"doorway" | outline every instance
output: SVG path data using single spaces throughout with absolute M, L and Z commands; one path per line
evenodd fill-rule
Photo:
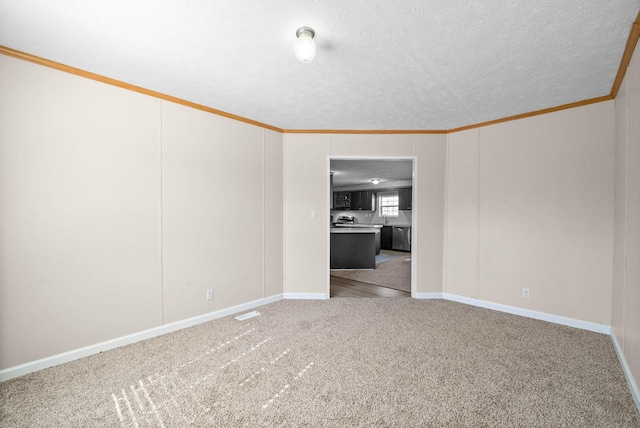
M 417 205 L 417 182 L 416 178 L 417 162 L 415 157 L 330 157 L 328 159 L 329 203 L 327 296 L 332 297 L 410 297 L 415 295 L 415 280 L 417 268 L 414 262 L 417 251 L 415 214 Z

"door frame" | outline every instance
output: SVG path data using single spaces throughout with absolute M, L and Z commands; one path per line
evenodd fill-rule
M 418 258 L 418 229 L 417 214 L 419 205 L 418 196 L 418 188 L 419 184 L 418 175 L 418 156 L 352 156 L 328 155 L 326 163 L 326 194 L 327 210 L 325 218 L 328 220 L 331 212 L 331 204 L 332 192 L 330 184 L 331 160 L 412 160 L 412 199 L 411 232 L 411 298 L 417 298 Z M 326 298 L 330 300 L 330 225 L 327 220 L 326 227 Z

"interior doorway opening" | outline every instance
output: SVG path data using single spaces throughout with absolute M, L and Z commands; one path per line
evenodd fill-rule
M 413 297 L 416 293 L 415 281 L 417 270 L 415 262 L 417 250 L 415 213 L 417 205 L 416 157 L 328 157 L 329 202 L 327 297 Z

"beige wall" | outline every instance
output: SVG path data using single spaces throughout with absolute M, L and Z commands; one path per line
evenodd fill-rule
M 327 294 L 328 288 L 328 218 L 329 212 L 328 189 L 328 157 L 416 157 L 418 169 L 414 186 L 417 191 L 413 213 L 414 223 L 419 239 L 414 244 L 419 249 L 413 256 L 418 262 L 416 275 L 417 293 L 442 292 L 442 236 L 444 185 L 444 165 L 446 142 L 446 135 L 378 134 L 286 134 L 284 138 L 285 228 L 285 293 Z M 311 211 L 317 211 L 317 218 L 312 218 Z
M 0 284 L 0 369 L 152 327 L 161 323 L 160 256 L 160 156 L 159 147 L 160 101 L 134 93 L 6 57 L 0 56 Z
M 272 296 L 283 293 L 283 161 L 283 134 L 268 130 L 264 130 L 264 182 L 263 202 L 264 218 L 264 255 L 265 259 L 264 292 L 265 297 Z
M 615 237 L 612 328 L 617 341 L 623 351 L 627 363 L 636 383 L 640 380 L 640 55 L 637 47 L 615 102 L 616 110 L 616 170 Z
M 330 136 L 323 134 L 284 134 L 284 159 L 283 163 L 284 199 L 284 293 L 307 294 L 326 293 L 326 285 L 328 278 L 328 268 L 326 264 L 327 250 L 327 233 L 329 209 L 328 196 L 327 157 L 329 153 Z M 315 210 L 316 218 L 311 216 Z
M 626 119 L 640 116 L 639 61 L 636 56 L 617 100 L 447 135 L 418 135 L 280 134 L 0 55 L 0 354 L 1 369 L 279 293 L 325 295 L 328 281 L 328 157 L 408 156 L 417 159 L 416 204 L 413 214 L 417 237 L 417 293 L 445 292 L 613 326 L 637 379 L 640 374 L 639 328 L 640 280 L 640 203 L 637 196 L 640 192 L 640 121 Z M 614 180 L 616 192 L 615 265 L 612 261 L 614 238 Z M 616 174 L 614 179 L 613 136 L 617 134 Z M 215 300 L 205 301 L 205 289 L 215 289 Z M 521 299 L 521 288 L 531 288 L 531 299 Z
M 162 146 L 163 158 L 162 169 L 164 314 L 165 322 L 173 322 L 263 297 L 263 218 L 262 214 L 263 204 L 263 129 L 176 104 L 164 102 L 162 112 Z M 214 289 L 214 300 L 205 301 L 206 289 Z
M 447 174 L 446 281 L 445 290 L 450 293 L 605 325 L 611 322 L 611 289 L 613 230 L 614 102 L 605 102 L 449 135 Z M 531 289 L 531 299 L 522 298 L 522 288 Z
M 473 298 L 478 298 L 478 271 L 477 267 L 478 259 L 478 165 L 479 128 L 448 135 L 447 154 L 447 166 L 446 179 L 447 185 L 445 215 L 446 232 L 445 239 L 445 272 L 444 291 L 448 293 Z
M 256 127 L 4 56 L 0 56 L 0 370 L 206 313 L 282 293 L 282 135 Z M 215 289 L 214 301 L 205 300 L 205 289 Z
M 435 135 L 423 134 L 415 136 L 415 155 L 418 159 L 417 184 L 418 207 L 417 216 L 414 210 L 414 222 L 418 225 L 417 236 L 419 247 L 417 277 L 417 293 L 441 293 L 443 286 L 443 238 L 445 180 L 446 135 Z

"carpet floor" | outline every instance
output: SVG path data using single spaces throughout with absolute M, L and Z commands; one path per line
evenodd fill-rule
M 227 317 L 0 383 L 0 427 L 271 427 L 275 426 L 310 427 L 380 426 L 389 427 L 639 427 L 640 419 L 609 336 L 441 300 L 387 299 L 333 299 L 325 301 L 284 300 L 257 308 L 259 316 L 242 321 Z
M 402 291 L 411 292 L 411 253 L 404 254 L 395 252 L 387 254 L 380 254 L 384 257 L 379 263 L 377 255 L 376 269 L 372 270 L 331 270 L 329 275 L 337 276 L 371 284 L 387 287 Z

